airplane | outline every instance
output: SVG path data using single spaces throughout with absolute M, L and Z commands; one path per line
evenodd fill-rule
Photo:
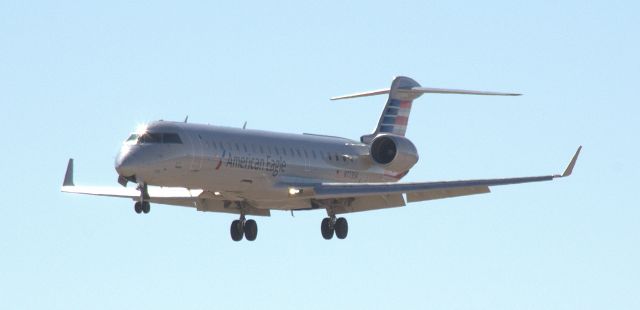
M 151 203 L 190 207 L 198 211 L 230 213 L 240 216 L 231 222 L 230 233 L 232 240 L 255 240 L 258 232 L 257 221 L 246 216 L 270 216 L 272 210 L 292 211 L 313 210 L 325 210 L 327 215 L 321 222 L 321 234 L 324 239 L 345 239 L 348 233 L 348 221 L 339 215 L 350 213 L 405 206 L 407 202 L 413 202 L 489 193 L 492 186 L 548 181 L 571 175 L 581 150 L 581 145 L 562 174 L 525 177 L 427 182 L 399 182 L 419 160 L 417 148 L 405 135 L 413 100 L 425 93 L 516 96 L 521 94 L 423 87 L 411 78 L 400 76 L 393 79 L 390 88 L 330 98 L 334 100 L 380 95 L 389 95 L 374 132 L 364 135 L 359 140 L 316 134 L 295 134 L 198 124 L 185 122 L 155 121 L 138 127 L 123 143 L 115 160 L 115 167 L 121 187 L 78 186 L 74 184 L 74 159 L 69 159 L 61 192 L 133 199 L 135 213 L 149 213 Z M 126 187 L 129 182 L 136 183 L 136 187 Z

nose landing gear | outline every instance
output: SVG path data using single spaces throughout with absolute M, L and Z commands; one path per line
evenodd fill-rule
M 145 202 L 136 202 L 134 205 L 134 209 L 137 214 L 142 214 L 140 213 L 148 214 L 150 211 L 150 203 L 147 201 L 143 201 Z
M 134 205 L 134 211 L 138 214 L 145 213 L 143 214 L 148 214 L 150 211 L 150 204 L 148 200 L 150 199 L 149 194 L 148 196 L 147 186 L 145 183 L 141 183 L 137 188 L 140 192 L 140 196 L 139 201 L 137 201 Z

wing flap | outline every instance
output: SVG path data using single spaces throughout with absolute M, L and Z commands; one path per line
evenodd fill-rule
M 236 214 L 240 214 L 240 210 L 235 204 L 231 203 L 226 203 L 222 200 L 210 199 L 199 199 L 194 203 L 198 211 L 207 212 L 215 212 Z M 270 209 L 262 209 L 250 206 L 245 206 L 244 211 L 245 215 L 270 216 Z
M 440 199 L 454 197 L 464 196 L 477 194 L 490 193 L 489 187 L 485 186 L 477 186 L 475 187 L 468 187 L 458 188 L 444 189 L 430 190 L 419 192 L 411 192 L 406 194 L 407 198 L 407 202 L 415 202 L 420 201 Z
M 405 202 L 402 194 L 393 194 L 391 195 L 375 195 L 359 197 L 353 200 L 352 204 L 334 208 L 334 213 L 339 214 L 357 212 L 381 209 L 387 208 L 400 207 L 405 206 Z

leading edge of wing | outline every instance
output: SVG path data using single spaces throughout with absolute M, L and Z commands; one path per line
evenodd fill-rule
M 322 183 L 314 186 L 315 198 L 344 197 L 351 197 L 366 196 L 374 194 L 408 193 L 435 190 L 494 186 L 546 181 L 552 180 L 558 176 L 551 175 L 549 176 L 523 177 L 519 178 L 489 179 L 449 181 L 427 182 L 389 183 Z
M 562 174 L 539 176 L 509 178 L 489 179 L 425 182 L 391 183 L 320 183 L 312 185 L 315 194 L 315 198 L 329 198 L 366 196 L 374 194 L 410 193 L 434 190 L 469 188 L 477 188 L 535 182 L 548 181 L 558 178 L 570 176 L 577 161 L 582 146 L 580 146 L 572 158 L 569 164 Z
M 69 159 L 61 191 L 67 193 L 81 194 L 103 196 L 127 198 L 136 198 L 140 197 L 140 193 L 137 189 L 131 188 L 96 186 L 78 186 L 74 184 L 74 163 L 73 159 Z M 197 198 L 203 191 L 200 189 L 192 189 L 172 187 L 149 187 L 148 191 L 151 198 L 170 199 Z
M 131 188 L 127 188 L 95 186 L 77 186 L 73 185 L 71 186 L 63 186 L 61 191 L 67 193 L 81 194 L 113 197 L 130 198 L 134 199 L 140 197 L 140 193 L 137 189 Z M 148 187 L 149 196 L 153 199 L 169 199 L 173 198 L 177 199 L 188 198 L 197 198 L 203 191 L 199 189 L 173 188 L 163 187 L 165 188 Z

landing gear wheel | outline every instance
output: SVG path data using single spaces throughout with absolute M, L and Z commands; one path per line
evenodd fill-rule
M 247 240 L 249 241 L 253 241 L 256 239 L 258 231 L 257 222 L 256 224 L 255 220 L 250 219 L 245 222 L 244 227 L 244 234 Z
M 322 219 L 321 226 L 321 232 L 324 239 L 328 240 L 332 239 L 332 238 L 334 234 L 334 230 L 332 226 L 331 228 L 331 218 L 326 218 Z
M 142 207 L 140 202 L 136 202 L 134 205 L 134 209 L 137 214 L 139 214 L 143 212 Z
M 150 211 L 150 203 L 146 201 L 144 202 L 142 202 L 141 207 L 142 207 L 142 211 L 146 214 L 148 214 Z
M 232 240 L 234 241 L 238 241 L 242 240 L 244 232 L 243 226 L 241 221 L 239 220 L 233 220 L 230 227 L 230 232 Z
M 341 217 L 336 220 L 336 221 L 334 225 L 335 233 L 337 238 L 341 239 L 345 239 L 347 237 L 348 231 L 348 224 L 346 219 L 342 217 Z

